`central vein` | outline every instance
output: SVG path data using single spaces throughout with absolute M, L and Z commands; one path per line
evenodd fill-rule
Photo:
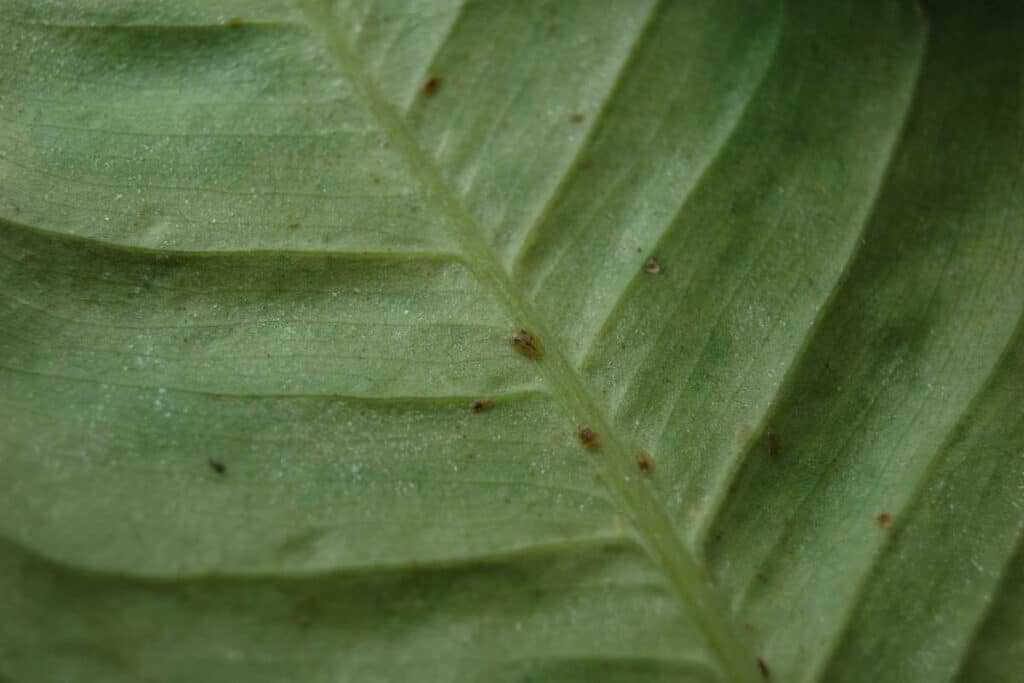
M 349 48 L 329 8 L 317 0 L 299 0 L 312 28 L 319 33 L 350 81 L 357 94 L 361 95 L 406 162 L 426 199 L 443 214 L 464 255 L 467 267 L 491 290 L 517 325 L 529 330 L 540 340 L 545 353 L 534 361 L 555 396 L 579 425 L 590 426 L 600 437 L 602 449 L 593 455 L 601 465 L 606 483 L 627 512 L 647 550 L 702 629 L 730 681 L 759 681 L 755 659 L 743 646 L 712 585 L 706 569 L 698 562 L 674 527 L 668 515 L 643 478 L 637 476 L 632 451 L 625 439 L 615 430 L 594 396 L 559 348 L 550 342 L 554 337 L 544 320 L 514 285 L 470 213 L 431 160 L 427 158 L 397 110 L 385 100 L 367 78 L 359 58 Z

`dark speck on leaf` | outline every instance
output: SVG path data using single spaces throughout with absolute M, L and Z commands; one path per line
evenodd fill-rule
M 658 274 L 662 271 L 662 267 L 657 258 L 651 256 L 644 261 L 643 269 L 646 273 L 653 274 Z
M 476 414 L 484 412 L 490 409 L 494 406 L 494 401 L 489 399 L 480 399 L 473 402 L 470 407 L 470 412 Z
M 514 350 L 525 357 L 533 359 L 538 358 L 541 354 L 540 345 L 534 336 L 529 332 L 525 330 L 517 330 L 509 340 Z
M 758 657 L 757 662 L 759 670 L 762 676 L 766 680 L 770 680 L 770 672 L 765 662 L 762 658 Z
M 884 512 L 879 514 L 876 520 L 879 527 L 883 529 L 887 529 L 891 526 L 892 520 L 891 516 L 888 512 Z
M 243 24 L 243 20 L 239 17 L 232 17 L 228 22 L 229 27 L 234 28 L 240 28 Z
M 222 461 L 215 459 L 210 458 L 208 461 L 209 466 L 215 473 L 220 474 L 224 474 L 226 471 L 226 465 Z
M 292 231 L 295 231 L 297 230 L 302 226 L 298 223 L 293 223 L 288 225 L 288 229 Z
M 580 113 L 573 113 L 569 118 L 570 122 L 574 124 L 580 124 L 584 122 L 585 118 L 584 114 Z
M 432 96 L 437 92 L 441 84 L 441 79 L 435 76 L 431 76 L 423 85 L 421 89 L 422 94 L 426 96 Z
M 653 470 L 653 463 L 648 454 L 642 450 L 638 450 L 634 456 L 638 469 L 642 474 L 649 475 Z
M 774 432 L 768 432 L 767 439 L 768 455 L 773 458 L 778 457 L 780 452 L 780 440 L 778 434 Z
M 600 443 L 597 435 L 590 427 L 580 427 L 576 429 L 575 434 L 578 442 L 586 449 L 592 451 L 597 451 L 600 447 Z

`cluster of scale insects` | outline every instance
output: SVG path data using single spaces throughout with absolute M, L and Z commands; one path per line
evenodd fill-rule
M 542 349 L 540 343 L 534 334 L 524 329 L 519 329 L 513 333 L 509 339 L 509 343 L 515 352 L 531 360 L 539 360 L 542 355 Z M 574 434 L 577 443 L 583 448 L 591 452 L 601 451 L 601 440 L 596 431 L 590 426 L 580 425 L 575 429 Z M 633 456 L 637 468 L 643 475 L 649 475 L 653 470 L 653 462 L 648 454 L 642 450 L 638 450 Z M 482 399 L 474 402 L 469 410 L 473 413 L 479 413 L 489 409 L 493 406 L 493 401 Z

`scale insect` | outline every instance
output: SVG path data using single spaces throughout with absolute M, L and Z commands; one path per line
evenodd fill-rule
M 526 330 L 520 329 L 513 334 L 510 339 L 510 344 L 515 351 L 526 358 L 535 359 L 539 358 L 541 354 L 541 350 L 540 345 L 535 336 Z
M 637 467 L 641 474 L 648 475 L 652 473 L 654 465 L 649 455 L 644 450 L 638 450 L 634 455 L 634 457 Z
M 494 406 L 494 401 L 490 399 L 478 399 L 471 404 L 470 409 L 470 413 L 476 414 L 484 412 L 490 409 Z
M 582 447 L 590 451 L 597 451 L 600 447 L 600 441 L 595 431 L 589 427 L 584 426 L 576 429 L 574 434 L 577 440 Z

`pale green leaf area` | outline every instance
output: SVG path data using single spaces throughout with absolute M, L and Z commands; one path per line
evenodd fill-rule
M 940 0 L 407 0 L 0 0 L 0 682 L 730 681 L 1017 682 L 1024 668 L 1024 33 L 1020 3 Z M 539 340 L 539 357 L 517 355 L 509 339 L 520 328 Z M 597 434 L 588 450 L 573 435 L 583 426 Z

